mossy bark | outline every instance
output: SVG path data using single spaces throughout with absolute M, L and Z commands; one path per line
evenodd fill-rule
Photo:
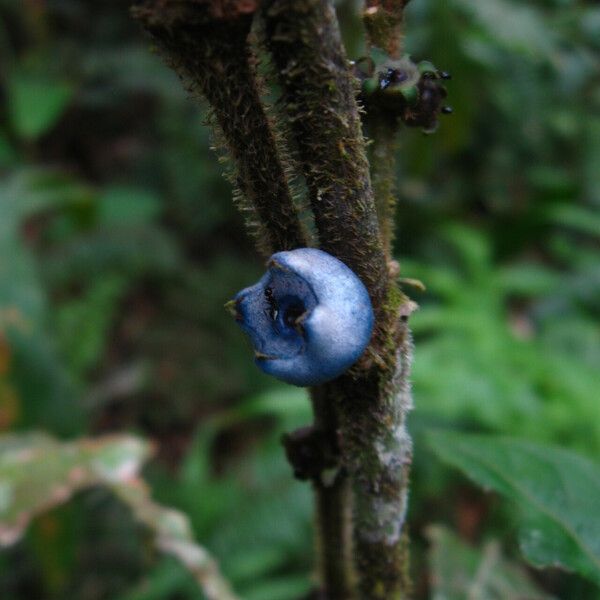
M 389 56 L 393 58 L 398 58 L 401 53 L 402 40 L 404 20 L 404 9 L 410 0 L 366 0 L 366 6 L 364 14 L 364 22 L 370 45 L 376 46 L 386 51 Z
M 308 245 L 289 191 L 286 172 L 271 124 L 261 104 L 254 66 L 254 57 L 248 46 L 248 34 L 251 28 L 253 7 L 251 1 L 222 3 L 190 0 L 149 0 L 132 8 L 133 14 L 151 35 L 192 93 L 198 93 L 208 100 L 227 147 L 235 163 L 235 180 L 243 201 L 249 202 L 257 218 L 259 242 L 267 254 Z M 324 482 L 320 476 L 312 478 L 316 496 L 317 542 L 319 557 L 318 566 L 322 590 L 332 598 L 348 598 L 350 594 L 348 526 L 348 484 L 342 473 L 338 472 L 333 481 Z M 329 438 L 335 438 L 335 416 L 331 406 L 314 399 L 315 428 Z
M 400 125 L 398 118 L 394 115 L 389 115 L 382 111 L 377 111 L 373 113 L 369 112 L 365 118 L 368 134 L 371 140 L 369 148 L 369 155 L 370 171 L 381 232 L 382 241 L 387 261 L 391 261 L 393 257 L 393 245 L 395 234 L 396 184 L 395 186 L 397 162 L 395 158 L 398 142 L 397 136 Z
M 385 310 L 390 320 L 387 355 L 379 354 L 380 360 L 360 369 L 358 367 L 332 382 L 323 386 L 322 393 L 336 406 L 339 417 L 340 439 L 342 463 L 351 476 L 353 497 L 353 553 L 358 581 L 358 592 L 355 597 L 362 599 L 394 600 L 408 595 L 410 584 L 407 574 L 408 558 L 404 530 L 409 472 L 412 459 L 412 444 L 406 428 L 406 417 L 412 406 L 409 378 L 412 350 L 412 343 L 406 320 L 412 304 L 400 295 Z M 392 324 L 392 315 L 398 316 L 407 313 Z
M 272 54 L 283 91 L 282 103 L 287 113 L 308 188 L 321 248 L 343 261 L 363 280 L 376 306 L 385 298 L 387 284 L 386 265 L 381 243 L 358 108 L 355 98 L 356 82 L 349 68 L 349 63 L 342 46 L 335 12 L 331 3 L 324 0 L 266 0 L 263 9 L 267 44 Z
M 199 94 L 207 99 L 234 164 L 234 181 L 241 194 L 241 198 L 255 214 L 258 236 L 267 255 L 275 251 L 307 246 L 306 237 L 294 205 L 271 123 L 262 105 L 255 72 L 255 59 L 248 44 L 248 37 L 252 23 L 253 6 L 250 0 L 243 3 L 203 2 L 196 0 L 149 0 L 132 8 L 132 14 L 149 33 L 193 94 Z
M 313 390 L 313 394 L 335 407 L 342 464 L 351 477 L 353 504 L 353 553 L 358 586 L 355 596 L 361 599 L 396 599 L 406 591 L 406 555 L 402 532 L 406 507 L 407 484 L 412 445 L 405 429 L 405 417 L 411 405 L 408 378 L 411 344 L 406 322 L 411 304 L 396 288 L 388 273 L 388 263 L 380 233 L 356 98 L 356 84 L 342 46 L 333 5 L 327 0 L 267 0 L 262 7 L 267 44 L 273 56 L 283 92 L 282 98 L 297 147 L 299 159 L 308 188 L 321 248 L 341 259 L 362 279 L 369 292 L 378 319 L 370 348 L 356 366 L 337 380 Z

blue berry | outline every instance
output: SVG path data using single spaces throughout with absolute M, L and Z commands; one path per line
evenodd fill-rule
M 236 320 L 249 337 L 255 350 L 255 362 L 265 372 L 283 381 L 299 386 L 317 385 L 332 380 L 348 369 L 362 355 L 370 340 L 374 319 L 370 298 L 363 283 L 344 263 L 323 251 L 310 248 L 301 248 L 295 250 L 276 253 L 268 260 L 268 270 L 258 283 L 239 292 L 233 300 Z

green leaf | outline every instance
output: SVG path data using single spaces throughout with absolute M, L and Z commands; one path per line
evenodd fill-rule
M 6 380 L 13 391 L 18 408 L 19 426 L 35 423 L 36 427 L 45 427 L 62 434 L 72 434 L 82 426 L 83 407 L 77 400 L 74 388 L 60 360 L 54 343 L 47 329 L 48 307 L 45 291 L 38 275 L 36 261 L 19 232 L 24 219 L 38 211 L 53 209 L 66 200 L 58 190 L 71 189 L 69 182 L 48 172 L 33 170 L 23 170 L 6 179 L 0 186 L 0 336 L 6 339 L 9 357 Z
M 536 567 L 553 566 L 573 570 L 600 585 L 600 467 L 578 455 L 561 449 L 509 438 L 435 431 L 427 435 L 428 443 L 440 459 L 461 470 L 478 484 L 501 493 L 517 503 L 524 515 L 520 533 L 521 548 L 526 558 Z
M 43 258 L 43 269 L 46 280 L 53 285 L 67 285 L 73 281 L 89 283 L 100 277 L 104 277 L 109 273 L 124 275 L 133 278 L 151 274 L 160 275 L 174 272 L 177 268 L 179 260 L 179 251 L 171 236 L 158 227 L 146 226 L 139 228 L 99 228 L 88 234 L 81 234 L 69 240 Z
M 230 419 L 234 421 L 265 417 L 274 417 L 289 425 L 291 423 L 296 424 L 310 420 L 310 402 L 305 389 L 288 386 L 281 386 L 264 391 L 247 399 L 222 417 L 224 420 Z
M 548 294 L 559 288 L 562 281 L 560 276 L 543 266 L 532 263 L 520 263 L 498 270 L 498 282 L 506 294 L 515 294 L 523 296 L 538 296 L 544 294 Z
M 8 434 L 0 436 L 0 546 L 10 546 L 20 538 L 33 518 L 67 501 L 77 492 L 90 486 L 105 485 L 132 511 L 134 518 L 153 533 L 155 546 L 164 553 L 174 556 L 193 576 L 209 600 L 237 600 L 227 583 L 221 576 L 216 564 L 206 550 L 195 542 L 189 521 L 184 514 L 157 504 L 152 500 L 147 486 L 139 477 L 139 473 L 151 450 L 150 444 L 135 436 L 117 435 L 94 439 L 86 438 L 70 442 L 62 442 L 42 433 Z
M 56 170 L 26 167 L 15 170 L 10 176 L 0 181 L 0 244 L 19 235 L 21 226 L 25 219 L 39 213 L 72 207 L 87 207 L 91 206 L 94 194 L 91 188 L 69 175 Z
M 306 597 L 311 588 L 310 580 L 304 576 L 285 576 L 281 577 L 273 577 L 266 581 L 256 585 L 251 591 L 247 591 L 245 595 L 246 600 L 294 600 L 302 597 Z
M 10 545 L 19 539 L 33 518 L 43 512 L 68 500 L 76 491 L 98 483 L 113 484 L 130 479 L 138 472 L 143 462 L 149 455 L 149 445 L 138 438 L 117 436 L 94 440 L 86 439 L 69 443 L 60 443 L 50 436 L 40 433 L 25 434 L 6 434 L 0 437 L 0 545 Z
M 444 526 L 430 526 L 426 532 L 431 545 L 429 557 L 432 586 L 432 600 L 462 600 L 466 598 L 476 598 L 484 600 L 502 600 L 508 598 L 527 598 L 527 600 L 541 600 L 550 598 L 535 587 L 523 569 L 503 557 L 498 543 L 493 540 L 486 542 L 481 549 L 475 549 L 465 543 Z
M 10 120 L 15 131 L 21 138 L 34 139 L 44 134 L 54 127 L 66 109 L 73 95 L 73 89 L 70 84 L 60 81 L 49 80 L 42 77 L 20 72 L 15 72 L 8 82 L 8 107 Z

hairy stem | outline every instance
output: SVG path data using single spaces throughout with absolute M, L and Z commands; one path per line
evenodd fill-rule
M 240 7 L 251 12 L 251 3 L 234 2 L 226 4 L 169 0 L 153 0 L 133 9 L 134 15 L 150 33 L 169 58 L 172 67 L 182 75 L 194 91 L 198 91 L 208 99 L 237 168 L 237 184 L 243 194 L 251 203 L 269 240 L 269 252 L 284 250 L 307 245 L 289 190 L 270 124 L 261 105 L 247 39 L 251 24 L 251 15 L 239 11 Z M 348 484 L 341 472 L 330 482 L 319 476 L 312 477 L 316 498 L 320 577 L 325 589 L 331 591 L 331 598 L 346 599 L 350 594 L 348 571 Z M 331 405 L 314 400 L 315 428 L 330 439 L 335 438 L 337 428 Z
M 410 0 L 366 0 L 366 6 L 364 14 L 364 22 L 368 37 L 369 44 L 380 48 L 386 51 L 391 58 L 396 58 L 400 57 L 403 31 L 404 17 L 404 9 Z
M 407 588 L 403 529 L 412 443 L 405 429 L 405 417 L 411 405 L 408 378 L 411 344 L 406 320 L 412 305 L 390 281 L 374 203 L 365 148 L 355 96 L 356 88 L 341 42 L 334 10 L 330 0 L 268 0 L 263 7 L 267 41 L 280 77 L 284 103 L 307 185 L 322 248 L 344 261 L 363 281 L 369 291 L 377 317 L 376 329 L 369 350 L 353 369 L 335 381 L 313 390 L 313 396 L 335 407 L 340 437 L 342 464 L 351 476 L 353 504 L 353 554 L 359 589 L 354 598 L 396 600 Z
M 312 426 L 304 427 L 284 435 L 282 441 L 296 478 L 312 481 L 316 502 L 316 541 L 318 560 L 319 589 L 317 593 L 319 598 L 346 600 L 352 597 L 351 558 L 350 502 L 348 480 L 345 469 L 341 466 L 336 408 L 323 388 L 314 388 L 311 393 L 315 420 Z
M 349 69 L 349 64 L 341 44 L 337 20 L 332 4 L 326 0 L 267 0 L 264 4 L 264 15 L 267 43 L 272 54 L 283 89 L 283 103 L 286 109 L 302 165 L 322 249 L 341 259 L 364 281 L 375 304 L 379 305 L 385 296 L 387 287 L 386 263 L 380 239 L 358 109 L 355 99 L 356 83 Z
M 370 165 L 370 170 L 382 239 L 387 261 L 392 261 L 392 249 L 395 228 L 396 188 L 395 184 L 397 163 L 395 157 L 397 146 L 397 135 L 399 128 L 399 119 L 394 115 L 388 115 L 380 111 L 374 111 L 365 117 L 368 132 L 371 142 L 369 149 Z
M 410 596 L 411 585 L 409 567 L 408 534 L 403 530 L 408 498 L 410 465 L 412 461 L 412 442 L 406 427 L 406 418 L 413 405 L 409 379 L 412 356 L 412 340 L 408 326 L 408 318 L 415 305 L 401 294 L 398 300 L 400 321 L 396 333 L 396 351 L 394 372 L 381 378 L 377 406 L 366 410 L 367 415 L 359 427 L 349 422 L 357 443 L 365 445 L 362 450 L 370 467 L 370 486 L 375 482 L 380 497 L 364 494 L 355 512 L 358 521 L 356 527 L 367 532 L 375 520 L 379 524 L 378 533 L 370 538 L 364 535 L 358 542 L 357 552 L 366 563 L 361 567 L 372 575 L 369 579 L 371 598 L 396 598 Z M 396 198 L 395 189 L 397 140 L 400 127 L 398 116 L 384 106 L 368 106 L 364 118 L 371 139 L 370 162 L 375 198 L 386 257 L 392 267 Z M 402 52 L 404 9 L 410 0 L 367 0 L 363 18 L 369 45 L 384 49 L 390 58 L 399 58 Z M 385 564 L 386 553 L 389 560 L 394 561 L 393 579 L 389 579 Z M 366 441 L 363 436 L 365 429 L 373 436 Z M 368 423 L 369 416 L 374 420 Z
M 314 427 L 322 432 L 330 441 L 331 446 L 335 449 L 336 457 L 335 473 L 329 479 L 326 472 L 322 472 L 320 477 L 312 479 L 316 496 L 317 528 L 317 540 L 319 559 L 319 579 L 322 583 L 322 590 L 328 600 L 344 600 L 352 597 L 351 544 L 349 483 L 345 471 L 341 469 L 337 436 L 338 427 L 336 409 L 322 389 L 317 388 L 311 392 L 315 417 Z
M 410 335 L 406 322 L 402 321 L 396 332 L 397 351 L 393 354 L 395 366 L 388 369 L 372 368 L 358 378 L 347 375 L 329 385 L 331 397 L 336 401 L 341 416 L 342 446 L 341 451 L 346 467 L 352 475 L 354 508 L 353 515 L 355 561 L 359 579 L 359 599 L 396 600 L 407 595 L 410 588 L 406 545 L 407 540 L 403 533 L 407 503 L 409 472 L 412 456 L 412 444 L 406 428 L 405 418 L 412 406 L 409 382 L 409 376 L 412 348 Z M 409 310 L 410 303 L 400 305 Z
M 334 382 L 312 390 L 315 421 L 309 441 L 327 449 L 319 474 L 310 473 L 317 496 L 322 581 L 326 598 L 396 599 L 406 590 L 406 563 L 402 536 L 411 445 L 403 423 L 411 402 L 407 376 L 410 362 L 410 336 L 405 322 L 412 306 L 390 281 L 386 253 L 381 240 L 355 94 L 355 82 L 341 44 L 334 8 L 329 0 L 267 0 L 264 5 L 265 29 L 284 92 L 283 98 L 306 182 L 322 248 L 344 261 L 366 284 L 378 319 L 370 349 L 354 368 Z M 246 44 L 256 0 L 147 0 L 133 10 L 136 16 L 170 58 L 173 67 L 189 81 L 192 89 L 207 97 L 236 164 L 238 185 L 257 213 L 272 251 L 306 245 L 270 126 L 259 99 L 252 57 Z M 353 544 L 348 540 L 346 515 L 349 506 L 345 473 L 351 476 L 353 507 Z M 355 594 L 346 558 L 352 546 L 359 590 Z
M 318 559 L 319 579 L 322 584 L 323 595 L 329 600 L 346 600 L 352 597 L 352 584 L 350 546 L 348 542 L 351 532 L 349 526 L 350 512 L 348 479 L 340 476 L 333 484 L 315 486 L 316 502 Z
M 396 159 L 397 139 L 400 127 L 400 121 L 397 115 L 383 107 L 366 106 L 365 120 L 371 140 L 370 155 L 371 174 L 382 237 L 387 259 L 391 260 L 393 243 L 396 200 L 395 183 L 397 163 Z M 363 21 L 367 34 L 368 45 L 384 49 L 391 58 L 398 58 L 402 52 L 404 20 L 404 9 L 410 0 L 366 0 Z
M 235 181 L 243 198 L 248 202 L 258 218 L 260 238 L 267 240 L 266 253 L 306 246 L 306 239 L 292 199 L 272 128 L 261 102 L 254 66 L 254 58 L 249 48 L 247 39 L 251 27 L 254 5 L 251 0 L 244 2 L 210 2 L 194 0 L 148 0 L 132 9 L 133 14 L 150 34 L 193 93 L 198 92 L 207 99 L 235 165 Z

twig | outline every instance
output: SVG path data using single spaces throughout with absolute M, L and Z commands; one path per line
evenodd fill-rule
M 318 571 L 320 587 L 318 594 L 320 598 L 345 600 L 352 596 L 351 568 L 350 501 L 348 481 L 345 470 L 341 466 L 339 446 L 337 436 L 338 425 L 335 406 L 323 392 L 323 388 L 313 388 L 312 398 L 315 421 L 312 426 L 304 427 L 284 436 L 283 441 L 287 457 L 293 468 L 295 477 L 299 479 L 312 481 L 316 500 Z
M 347 473 L 342 467 L 339 445 L 337 437 L 339 424 L 335 406 L 324 392 L 323 388 L 315 388 L 311 392 L 316 429 L 322 432 L 334 447 L 336 464 L 334 470 L 322 471 L 319 481 L 314 480 L 317 515 L 317 543 L 319 555 L 318 563 L 324 595 L 327 600 L 344 600 L 352 597 L 352 564 L 351 549 L 352 543 L 350 489 Z
M 370 170 L 381 233 L 386 258 L 389 264 L 393 259 L 393 244 L 395 233 L 396 188 L 395 183 L 397 162 L 395 156 L 397 148 L 397 135 L 400 125 L 399 119 L 394 115 L 387 115 L 381 111 L 366 113 L 365 120 L 371 141 L 369 148 Z
M 390 282 L 385 253 L 380 236 L 355 94 L 356 88 L 341 42 L 333 5 L 327 0 L 268 0 L 264 7 L 265 32 L 283 88 L 283 100 L 294 136 L 308 189 L 322 248 L 340 258 L 358 274 L 368 288 L 377 317 L 376 330 L 369 351 L 350 372 L 312 392 L 323 402 L 335 406 L 340 431 L 342 463 L 352 477 L 354 560 L 359 582 L 358 596 L 362 599 L 380 598 L 390 600 L 400 597 L 407 587 L 402 528 L 404 522 L 411 443 L 404 426 L 405 416 L 411 405 L 408 377 L 411 343 L 406 321 L 413 305 Z
M 308 245 L 293 205 L 271 127 L 260 103 L 247 37 L 251 23 L 249 14 L 254 10 L 251 0 L 246 4 L 231 2 L 225 6 L 216 2 L 202 2 L 167 0 L 152 0 L 133 8 L 133 14 L 150 33 L 171 61 L 171 66 L 181 74 L 189 85 L 208 99 L 232 155 L 236 161 L 238 186 L 255 208 L 260 221 L 270 241 L 269 252 Z M 320 474 L 311 477 L 315 489 L 318 531 L 319 567 L 324 588 L 333 590 L 331 598 L 347 598 L 349 594 L 348 562 L 345 556 L 349 550 L 347 484 L 335 458 L 336 476 L 330 481 L 324 481 Z M 329 439 L 335 438 L 337 428 L 332 407 L 315 400 L 313 404 L 315 416 L 315 428 Z
M 306 246 L 307 242 L 292 199 L 272 128 L 261 102 L 256 80 L 253 57 L 247 41 L 256 4 L 254 0 L 223 1 L 183 0 L 148 0 L 132 8 L 132 14 L 150 34 L 193 93 L 198 93 L 207 98 L 235 165 L 235 180 L 243 197 L 255 211 L 261 228 L 258 237 L 268 240 L 266 253 Z
M 363 280 L 376 307 L 381 304 L 387 292 L 386 264 L 379 233 L 358 109 L 355 98 L 356 82 L 349 69 L 349 64 L 342 47 L 335 13 L 331 4 L 323 0 L 266 0 L 264 7 L 265 29 L 269 48 L 272 53 L 283 90 L 282 102 L 287 112 L 308 188 L 321 248 L 343 261 Z
M 395 184 L 397 162 L 395 156 L 400 126 L 400 119 L 396 114 L 382 106 L 366 106 L 365 120 L 371 140 L 370 153 L 371 174 L 384 246 L 387 259 L 392 260 L 392 249 L 396 203 Z M 404 19 L 404 9 L 410 0 L 366 0 L 363 21 L 367 34 L 368 47 L 374 46 L 384 49 L 390 58 L 396 59 L 400 57 L 402 50 Z
M 364 21 L 368 36 L 370 45 L 376 46 L 386 51 L 391 58 L 398 58 L 401 53 L 401 47 L 403 31 L 404 15 L 404 9 L 410 0 L 366 0 L 366 8 L 364 14 Z

